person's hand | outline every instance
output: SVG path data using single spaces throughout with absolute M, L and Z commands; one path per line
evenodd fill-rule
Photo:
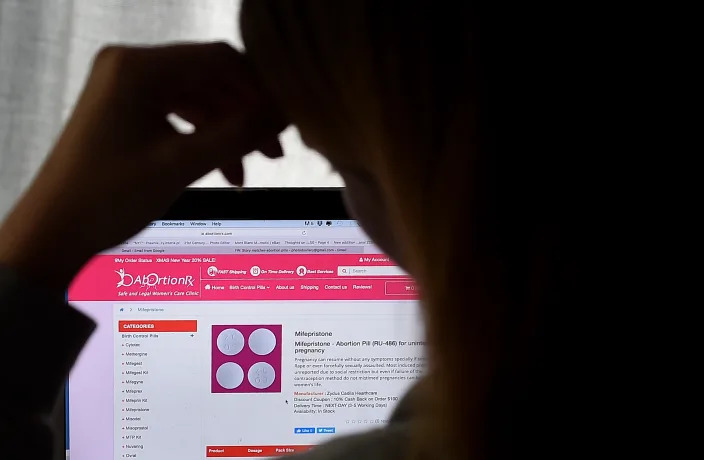
M 225 43 L 179 45 L 147 48 L 108 47 L 98 54 L 83 92 L 67 125 L 31 186 L 0 228 L 0 262 L 30 275 L 36 280 L 55 287 L 64 287 L 80 267 L 95 253 L 120 243 L 161 215 L 188 184 L 219 166 L 232 183 L 242 185 L 242 157 L 255 149 L 273 157 L 283 155 L 276 135 L 284 128 L 283 119 L 273 110 L 242 55 Z M 172 112 L 196 126 L 192 134 L 179 134 L 165 118 Z

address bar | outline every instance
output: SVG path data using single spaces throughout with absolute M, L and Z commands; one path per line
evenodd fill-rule
M 337 275 L 343 277 L 352 277 L 356 276 L 360 277 L 367 276 L 399 276 L 408 277 L 409 275 L 399 267 L 395 266 L 338 266 Z
M 180 228 L 147 228 L 131 239 L 162 238 L 226 238 L 247 237 L 254 238 L 277 237 L 305 237 L 310 236 L 310 230 L 286 228 Z

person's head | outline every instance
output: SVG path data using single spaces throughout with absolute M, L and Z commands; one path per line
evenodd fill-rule
M 418 276 L 418 261 L 408 260 L 414 255 L 425 260 L 414 240 L 425 228 L 437 232 L 437 218 L 444 216 L 445 200 L 463 185 L 447 175 L 464 176 L 470 157 L 467 148 L 473 135 L 472 77 L 469 64 L 470 38 L 462 21 L 439 12 L 427 11 L 421 3 L 397 9 L 393 2 L 265 2 L 245 2 L 242 11 L 242 29 L 247 51 L 287 116 L 298 127 L 305 143 L 322 153 L 342 176 L 347 188 L 348 204 L 367 232 L 386 251 Z M 461 144 L 447 145 L 448 140 L 465 137 Z
M 501 305 L 504 301 L 500 261 L 496 257 L 500 235 L 494 235 L 497 183 L 512 180 L 515 170 L 497 179 L 495 158 L 490 157 L 491 146 L 487 126 L 492 114 L 485 103 L 486 76 L 481 71 L 476 19 L 467 2 L 444 3 L 442 8 L 431 7 L 429 2 L 363 0 L 315 1 L 252 0 L 242 3 L 241 26 L 247 54 L 283 112 L 299 130 L 305 143 L 322 153 L 344 178 L 350 209 L 371 237 L 417 279 L 423 292 L 430 357 L 430 376 L 422 425 L 427 443 L 416 448 L 425 457 L 440 458 L 443 450 L 452 455 L 483 452 L 485 442 L 480 442 L 486 422 L 486 402 L 497 367 L 497 355 L 504 352 L 500 330 Z

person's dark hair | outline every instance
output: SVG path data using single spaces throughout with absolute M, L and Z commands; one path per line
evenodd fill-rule
M 493 6 L 466 2 L 389 1 L 369 0 L 314 1 L 250 0 L 243 2 L 241 21 L 246 53 L 287 116 L 305 132 L 315 132 L 324 145 L 354 144 L 377 173 L 390 206 L 390 220 L 409 268 L 423 290 L 430 363 L 429 375 L 418 417 L 416 442 L 407 456 L 422 458 L 507 458 L 539 444 L 542 437 L 537 389 L 543 382 L 545 317 L 548 311 L 563 304 L 568 293 L 564 287 L 574 273 L 572 254 L 564 252 L 570 220 L 571 169 L 554 147 L 563 138 L 554 103 L 561 88 L 553 59 L 560 58 L 545 48 L 548 34 L 538 9 L 488 11 Z

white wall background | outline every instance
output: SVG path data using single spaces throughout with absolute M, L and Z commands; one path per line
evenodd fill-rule
M 225 40 L 241 49 L 242 45 L 238 27 L 239 0 L 0 0 L 0 218 L 5 213 L 33 176 L 60 130 L 84 82 L 93 55 L 106 43 L 160 43 L 168 41 Z M 282 136 L 286 158 L 274 162 L 254 154 L 245 160 L 246 186 L 341 186 L 342 182 L 320 155 L 304 147 L 295 129 L 289 129 Z M 196 182 L 195 186 L 227 186 L 225 180 L 216 172 Z

